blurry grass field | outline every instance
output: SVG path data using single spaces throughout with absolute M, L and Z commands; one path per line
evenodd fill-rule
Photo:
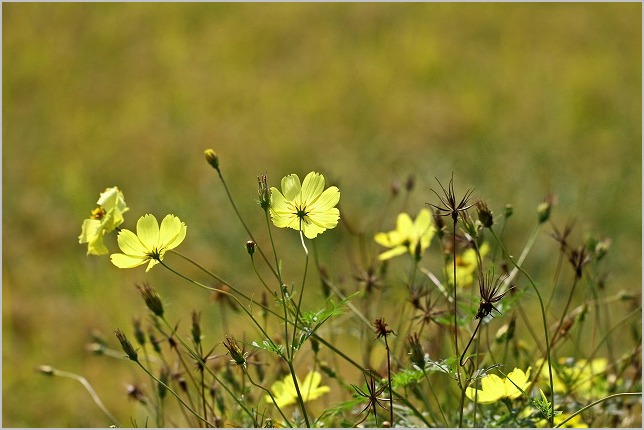
M 104 418 L 80 385 L 68 380 L 44 378 L 33 369 L 45 363 L 86 376 L 112 411 L 125 417 L 134 414 L 135 403 L 125 401 L 125 385 L 137 378 L 133 366 L 90 355 L 83 350 L 91 329 L 99 329 L 113 342 L 112 329 L 129 326 L 132 315 L 145 315 L 133 283 L 147 279 L 171 300 L 170 309 L 207 308 L 202 295 L 161 271 L 117 270 L 105 258 L 85 257 L 86 248 L 77 243 L 81 225 L 104 188 L 116 185 L 123 190 L 130 208 L 129 227 L 141 215 L 175 213 L 189 225 L 185 251 L 242 285 L 252 277 L 246 260 L 239 256 L 248 237 L 235 221 L 215 174 L 202 158 L 204 148 L 215 148 L 241 210 L 258 231 L 264 222 L 256 203 L 256 176 L 266 172 L 273 186 L 286 174 L 321 171 L 342 189 L 341 217 L 365 229 L 388 198 L 390 183 L 415 175 L 417 185 L 406 206 L 413 214 L 430 199 L 436 176 L 445 183 L 454 171 L 457 190 L 473 187 L 497 214 L 507 202 L 516 208 L 510 227 L 521 247 L 534 223 L 536 206 L 550 192 L 559 196 L 553 219 L 560 224 L 576 216 L 578 234 L 588 230 L 611 238 L 609 289 L 616 291 L 641 286 L 641 90 L 641 3 L 617 4 L 36 4 L 2 4 L 3 57 L 3 198 L 2 202 L 3 426 L 105 426 Z M 533 269 L 550 256 L 549 237 L 543 235 L 529 259 Z M 204 312 L 204 320 L 212 325 L 211 343 L 224 333 L 217 316 Z M 331 253 L 341 240 L 336 230 L 320 241 L 321 250 Z M 296 236 L 279 231 L 279 239 L 298 247 Z M 336 265 L 351 273 L 342 255 Z

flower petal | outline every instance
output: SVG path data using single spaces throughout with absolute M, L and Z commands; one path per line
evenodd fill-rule
M 175 248 L 186 238 L 187 226 L 179 218 L 173 215 L 169 214 L 162 221 L 159 234 L 159 242 L 158 247 L 166 250 Z
M 319 234 L 323 233 L 326 229 L 326 228 L 320 226 L 314 223 L 310 222 L 303 222 L 302 225 L 302 230 L 305 236 L 309 239 L 314 239 Z M 294 228 L 298 230 L 300 229 L 298 228 Z
M 407 252 L 407 247 L 405 246 L 401 245 L 393 248 L 380 254 L 378 258 L 382 261 L 392 258 L 396 256 L 401 255 Z
M 323 191 L 313 203 L 307 205 L 307 209 L 310 213 L 312 212 L 321 213 L 333 208 L 338 204 L 340 197 L 340 193 L 337 187 L 333 186 Z
M 403 236 L 407 238 L 413 235 L 414 226 L 413 222 L 410 217 L 407 213 L 400 213 L 397 218 L 396 231 Z
M 325 181 L 324 176 L 316 172 L 309 172 L 304 179 L 302 185 L 301 195 L 302 203 L 308 206 L 315 202 L 317 198 L 321 195 L 324 189 Z
M 271 199 L 270 210 L 271 218 L 276 227 L 281 228 L 289 227 L 291 224 L 296 225 L 293 228 L 299 229 L 299 222 L 297 217 L 294 213 L 294 209 L 292 208 L 292 204 L 287 201 L 280 191 L 274 188 L 271 188 Z
M 143 257 L 139 257 L 133 256 L 117 253 L 110 255 L 111 262 L 116 266 L 120 268 L 132 268 L 140 265 L 145 263 L 148 258 L 147 256 Z
M 308 216 L 311 222 L 325 229 L 329 229 L 333 228 L 337 225 L 340 216 L 338 208 L 332 208 L 320 213 L 310 213 Z
M 150 214 L 146 214 L 137 220 L 137 235 L 148 252 L 152 251 L 159 246 L 159 227 L 158 222 L 154 216 Z
M 301 186 L 299 178 L 296 174 L 291 174 L 286 176 L 282 179 L 281 184 L 282 191 L 284 196 L 287 201 L 291 201 L 295 199 L 299 195 L 301 190 Z
M 119 247 L 123 253 L 131 256 L 136 257 L 142 258 L 147 257 L 148 251 L 144 245 L 140 240 L 139 237 L 129 230 L 124 229 L 120 231 L 117 237 L 117 242 Z

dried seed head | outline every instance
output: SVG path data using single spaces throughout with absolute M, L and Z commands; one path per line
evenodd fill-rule
M 395 335 L 394 331 L 390 329 L 389 329 L 387 324 L 384 320 L 383 318 L 379 318 L 374 321 L 373 326 L 375 329 L 378 338 L 383 337 L 387 338 L 385 337 L 390 333 Z
M 409 354 L 411 363 L 421 369 L 425 369 L 425 358 L 426 354 L 420 343 L 418 334 L 414 333 L 413 335 L 408 336 L 408 341 L 410 346 L 410 350 Z
M 258 181 L 258 194 L 259 198 L 258 202 L 260 206 L 265 212 L 270 208 L 271 194 L 270 189 L 267 184 L 267 174 L 263 174 L 257 177 Z
M 164 399 L 167 393 L 167 386 L 170 374 L 170 370 L 166 367 L 165 366 L 161 368 L 159 377 L 160 383 L 157 383 L 157 391 L 160 399 Z
M 126 354 L 130 360 L 138 362 L 138 356 L 137 352 L 132 345 L 125 335 L 121 330 L 117 329 L 115 332 L 115 334 L 120 343 L 123 350 Z
M 210 149 L 206 149 L 204 152 L 204 157 L 205 155 L 206 160 L 215 170 L 219 171 L 219 159 L 217 155 L 214 150 Z
M 164 311 L 163 304 L 160 297 L 152 287 L 149 283 L 145 282 L 141 285 L 136 284 L 136 287 L 139 291 L 146 305 L 151 312 L 155 315 L 159 317 L 163 317 Z
M 199 345 L 201 342 L 201 337 L 200 317 L 200 313 L 196 311 L 192 311 L 192 326 L 191 331 L 192 339 L 195 345 Z
M 484 227 L 488 228 L 492 227 L 493 223 L 493 215 L 485 202 L 481 200 L 477 200 L 475 203 L 479 220 Z
M 224 346 L 228 351 L 232 359 L 231 361 L 240 366 L 246 367 L 247 365 L 246 355 L 242 350 L 237 343 L 235 339 L 227 336 L 225 341 L 223 343 Z
M 132 321 L 133 324 L 134 334 L 136 340 L 139 345 L 144 346 L 146 342 L 146 338 L 145 334 L 142 329 L 141 322 L 139 318 L 134 318 Z
M 405 186 L 405 188 L 407 192 L 410 192 L 414 189 L 415 185 L 415 176 L 410 174 L 406 181 Z

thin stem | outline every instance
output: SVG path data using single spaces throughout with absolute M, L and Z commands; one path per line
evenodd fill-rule
M 162 385 L 177 398 L 182 405 L 186 408 L 197 418 L 208 426 L 214 427 L 215 426 L 208 422 L 206 418 L 202 417 L 199 413 L 193 410 L 188 404 L 183 401 L 179 395 L 166 384 L 155 376 L 137 360 L 135 362 L 153 379 L 158 383 Z
M 121 425 L 117 419 L 113 416 L 105 406 L 87 379 L 79 375 L 69 372 L 59 370 L 51 368 L 51 372 L 54 376 L 58 376 L 67 378 L 75 380 L 82 384 L 88 392 L 95 403 L 101 410 L 117 427 L 121 427 Z
M 247 368 L 244 365 L 243 370 L 248 378 L 250 383 L 254 386 L 259 388 L 267 393 L 272 400 L 273 403 L 284 420 L 287 425 L 292 428 L 294 426 L 290 422 L 277 403 L 273 395 L 270 390 L 254 382 Z
M 253 242 L 257 242 L 254 238 L 250 230 L 244 221 L 234 201 L 221 172 L 220 169 L 216 169 L 225 191 L 230 202 L 239 220 Z M 261 247 L 258 248 L 267 265 L 274 274 L 276 276 L 278 276 L 277 272 L 271 265 L 267 258 L 263 252 Z
M 576 416 L 588 409 L 600 403 L 615 397 L 636 396 L 642 396 L 642 392 L 634 392 L 632 393 L 618 393 L 610 395 L 593 402 L 570 415 L 570 416 L 554 427 L 559 428 Z
M 553 409 L 555 408 L 554 395 L 554 388 L 552 372 L 550 346 L 546 314 L 543 301 L 541 295 L 532 278 L 511 256 L 492 228 L 490 227 L 489 229 L 495 239 L 499 244 L 510 262 L 515 266 L 516 270 L 520 271 L 528 280 L 537 295 L 540 305 L 543 324 L 547 355 L 550 388 L 551 394 L 551 402 Z M 551 428 L 554 424 L 554 417 L 550 416 L 548 419 Z M 508 278 L 509 280 L 512 276 L 512 273 Z
M 258 424 L 252 412 L 248 410 L 246 406 L 242 401 L 238 399 L 227 385 L 223 383 L 215 373 L 207 366 L 202 357 L 201 357 L 194 351 L 190 348 L 188 344 L 184 341 L 182 337 L 177 334 L 175 330 L 165 317 L 160 317 L 160 319 L 166 326 L 169 329 L 173 336 L 175 336 L 190 355 L 202 366 L 203 366 L 219 385 L 223 387 L 224 389 L 237 403 L 248 415 L 253 421 L 255 426 L 259 425 Z

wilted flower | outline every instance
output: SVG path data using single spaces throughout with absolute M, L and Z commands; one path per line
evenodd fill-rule
M 333 229 L 337 224 L 340 216 L 339 211 L 335 206 L 339 203 L 340 193 L 337 187 L 332 186 L 324 190 L 325 182 L 324 176 L 315 172 L 309 172 L 301 184 L 297 174 L 291 174 L 283 178 L 281 182 L 282 192 L 271 186 L 270 205 L 271 218 L 275 226 L 279 228 L 284 228 L 288 227 L 303 232 L 307 238 L 312 239 L 327 229 Z
M 390 249 L 380 254 L 378 259 L 385 260 L 408 252 L 414 256 L 419 257 L 429 246 L 436 230 L 433 225 L 431 212 L 427 209 L 423 208 L 413 222 L 407 213 L 400 213 L 397 218 L 396 229 L 389 232 L 382 232 L 375 235 L 374 240 L 379 244 Z
M 148 262 L 147 271 L 162 260 L 166 251 L 176 248 L 185 238 L 187 227 L 179 218 L 173 215 L 167 215 L 163 220 L 160 228 L 157 220 L 153 215 L 147 214 L 140 218 L 137 223 L 137 234 L 125 229 L 120 232 L 117 239 L 122 253 L 111 254 L 111 262 L 119 268 L 132 268 Z
M 481 379 L 482 390 L 480 390 L 470 387 L 466 388 L 466 393 L 467 397 L 474 401 L 475 397 L 478 403 L 483 404 L 493 403 L 503 398 L 516 399 L 523 393 L 517 387 L 518 385 L 523 391 L 527 390 L 531 383 L 529 379 L 530 367 L 525 373 L 520 369 L 516 367 L 513 371 L 507 374 L 507 378 L 502 378 L 496 375 L 492 374 L 486 376 Z
M 297 392 L 292 377 L 288 374 L 283 380 L 277 381 L 272 385 L 270 390 L 274 397 L 278 408 L 297 403 Z M 319 372 L 313 371 L 307 374 L 302 384 L 298 378 L 298 384 L 303 401 L 306 402 L 316 399 L 331 390 L 328 386 L 319 386 L 321 381 L 322 376 Z M 271 403 L 274 401 L 267 394 L 265 401 Z
M 109 233 L 124 222 L 123 213 L 129 210 L 126 205 L 123 194 L 116 186 L 105 190 L 100 196 L 97 202 L 99 206 L 92 211 L 89 219 L 84 219 L 82 226 L 82 230 L 79 239 L 79 244 L 88 243 L 88 249 L 87 254 L 100 255 L 106 254 L 109 252 L 103 241 L 105 234 Z

